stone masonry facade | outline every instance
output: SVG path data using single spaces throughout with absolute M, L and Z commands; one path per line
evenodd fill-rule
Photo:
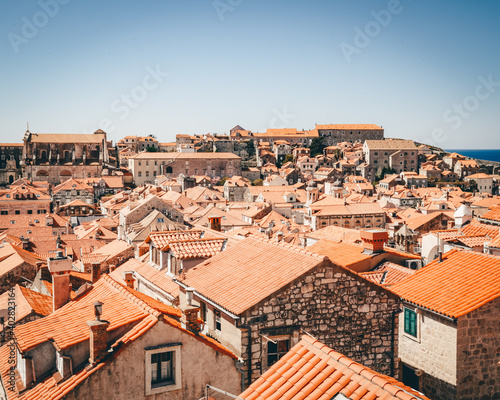
M 500 367 L 499 363 L 500 343 L 500 296 L 496 299 L 458 319 L 457 324 L 457 399 L 464 400 L 471 400 L 476 399 L 487 400 L 500 399 Z
M 399 303 L 398 298 L 388 291 L 341 268 L 325 262 L 311 272 L 242 314 L 241 327 L 251 326 L 251 380 L 254 380 L 269 367 L 267 363 L 267 348 L 269 341 L 265 338 L 289 338 L 291 348 L 303 334 L 309 334 L 333 349 L 381 373 L 394 376 L 397 372 L 394 362 L 398 349 L 398 338 L 397 334 Z M 248 371 L 248 328 L 242 332 L 242 356 L 245 361 L 245 367 Z

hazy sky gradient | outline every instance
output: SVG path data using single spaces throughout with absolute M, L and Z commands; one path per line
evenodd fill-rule
M 122 136 L 155 134 L 161 142 L 174 141 L 177 133 L 227 133 L 236 123 L 255 132 L 274 127 L 314 128 L 314 123 L 374 123 L 385 127 L 386 137 L 402 137 L 429 142 L 444 148 L 500 148 L 500 1 L 399 1 L 303 0 L 159 0 L 129 1 L 59 0 L 57 13 L 53 5 L 57 0 L 26 1 L 4 0 L 0 17 L 0 105 L 3 117 L 0 142 L 20 142 L 29 120 L 31 132 L 77 133 L 94 131 L 101 126 L 115 142 Z M 354 42 L 360 31 L 371 35 Z M 149 77 L 152 70 L 161 70 L 161 76 Z M 35 31 L 25 27 L 35 22 Z M 352 50 L 349 58 L 344 49 Z

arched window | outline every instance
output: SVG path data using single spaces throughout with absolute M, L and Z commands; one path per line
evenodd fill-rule
M 173 170 L 171 166 L 168 166 L 166 169 L 166 173 L 173 173 Z

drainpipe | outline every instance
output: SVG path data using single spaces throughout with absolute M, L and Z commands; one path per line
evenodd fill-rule
M 252 328 L 250 325 L 246 324 L 240 324 L 239 327 L 247 330 L 247 337 L 248 341 L 247 348 L 248 367 L 247 378 L 246 387 L 250 386 L 251 382 L 251 365 L 252 355 L 251 351 L 252 341 Z M 245 389 L 245 385 L 243 375 L 242 376 L 242 386 L 241 384 L 242 393 Z
M 391 314 L 391 333 L 392 331 L 391 338 L 391 366 L 390 370 L 391 372 L 391 376 L 394 377 L 395 367 L 394 369 L 395 355 L 395 317 L 397 312 L 399 311 L 393 310 Z

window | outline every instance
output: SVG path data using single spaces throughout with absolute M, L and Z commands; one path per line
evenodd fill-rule
M 8 211 L 6 210 L 2 210 L 1 212 L 0 210 L 0 215 L 8 215 Z
M 221 331 L 221 314 L 219 310 L 215 309 L 214 310 L 214 324 L 215 330 L 220 331 Z
M 175 343 L 146 349 L 145 359 L 146 367 L 146 395 L 150 395 L 178 389 L 182 388 L 181 383 L 180 347 L 181 343 Z
M 289 351 L 290 347 L 290 338 L 280 338 L 278 339 L 272 339 L 267 342 L 267 363 L 268 367 L 272 366 L 275 363 L 285 355 Z
M 417 315 L 415 311 L 407 308 L 404 308 L 404 332 L 412 336 L 417 337 Z
M 33 212 L 33 210 L 29 209 L 28 211 L 27 209 L 27 214 L 32 214 Z
M 140 170 L 138 173 L 138 177 L 141 177 L 142 176 L 142 172 Z
M 18 215 L 20 214 L 20 210 L 15 210 L 15 214 Z

